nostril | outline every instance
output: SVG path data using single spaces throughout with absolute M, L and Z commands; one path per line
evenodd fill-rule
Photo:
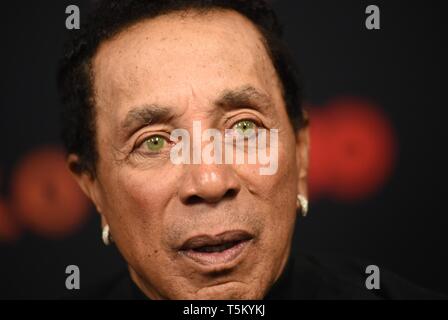
M 203 202 L 205 202 L 203 201 L 205 200 L 200 197 L 196 195 L 192 195 L 194 196 L 191 196 L 187 199 L 186 204 L 190 205 L 197 204 Z
M 237 195 L 238 191 L 235 189 L 230 189 L 224 194 L 223 198 L 233 198 Z
M 219 201 L 222 199 L 229 199 L 233 198 L 237 195 L 238 191 L 235 189 L 228 189 L 224 194 L 216 197 L 213 197 L 209 195 L 205 196 L 197 195 L 198 194 L 189 196 L 185 202 L 188 205 L 190 205 L 202 203 L 214 203 Z

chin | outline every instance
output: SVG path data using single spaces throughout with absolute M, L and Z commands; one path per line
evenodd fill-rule
M 208 287 L 201 289 L 194 295 L 186 298 L 186 299 L 199 300 L 258 300 L 263 299 L 264 295 L 264 290 L 261 290 L 261 288 L 251 286 L 243 283 L 237 282 L 229 282 L 224 284 Z

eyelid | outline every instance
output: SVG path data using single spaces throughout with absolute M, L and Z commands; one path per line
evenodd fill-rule
M 257 129 L 260 128 L 265 128 L 263 121 L 262 121 L 257 117 L 253 115 L 254 116 L 244 115 L 240 115 L 242 116 L 235 120 L 232 120 L 230 127 L 231 129 L 237 124 L 240 122 L 245 121 L 250 121 L 254 123 L 257 127 Z M 226 122 L 227 122 L 231 119 L 227 119 Z
M 170 140 L 170 136 L 166 133 L 158 132 L 151 132 L 153 133 L 148 133 L 140 135 L 140 137 L 136 139 L 136 141 L 132 149 L 132 153 L 133 152 L 137 150 L 148 140 L 153 137 L 159 137 L 157 136 L 164 138 L 168 144 L 171 144 L 173 142 Z
M 240 121 L 249 120 L 254 122 L 262 126 L 264 126 L 260 116 L 259 116 L 257 111 L 255 110 L 244 108 L 246 109 L 241 109 L 231 113 L 227 114 L 224 120 L 224 124 L 227 126 L 229 122 L 233 123 L 232 126 L 238 122 Z

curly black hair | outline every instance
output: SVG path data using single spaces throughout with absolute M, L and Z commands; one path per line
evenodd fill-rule
M 69 41 L 65 48 L 63 57 L 60 62 L 58 74 L 58 88 L 63 106 L 62 113 L 62 139 L 68 153 L 78 155 L 79 159 L 78 163 L 71 165 L 71 170 L 77 173 L 88 173 L 92 176 L 96 176 L 96 164 L 98 157 L 96 142 L 96 121 L 92 86 L 93 82 L 92 67 L 92 60 L 101 43 L 112 37 L 129 26 L 143 20 L 178 11 L 193 10 L 205 11 L 213 9 L 228 9 L 236 11 L 249 19 L 258 29 L 264 37 L 266 47 L 282 85 L 282 91 L 289 118 L 296 131 L 306 123 L 302 108 L 302 91 L 298 79 L 297 69 L 290 54 L 282 40 L 283 34 L 282 29 L 272 8 L 263 0 L 104 0 L 99 2 L 90 15 L 86 24 L 81 26 L 81 31 Z

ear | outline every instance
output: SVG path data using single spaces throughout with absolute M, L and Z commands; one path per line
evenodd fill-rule
M 296 155 L 298 178 L 298 193 L 308 198 L 308 179 L 309 157 L 309 153 L 310 143 L 309 136 L 308 113 L 304 110 L 304 124 L 300 130 L 296 132 Z
M 102 213 L 102 203 L 99 190 L 99 186 L 97 178 L 93 176 L 90 172 L 84 171 L 81 172 L 75 169 L 79 167 L 79 156 L 74 154 L 70 154 L 67 159 L 68 168 L 81 189 L 88 198 L 92 201 L 95 206 L 97 211 L 101 214 L 102 218 L 102 222 L 104 225 L 105 219 Z

